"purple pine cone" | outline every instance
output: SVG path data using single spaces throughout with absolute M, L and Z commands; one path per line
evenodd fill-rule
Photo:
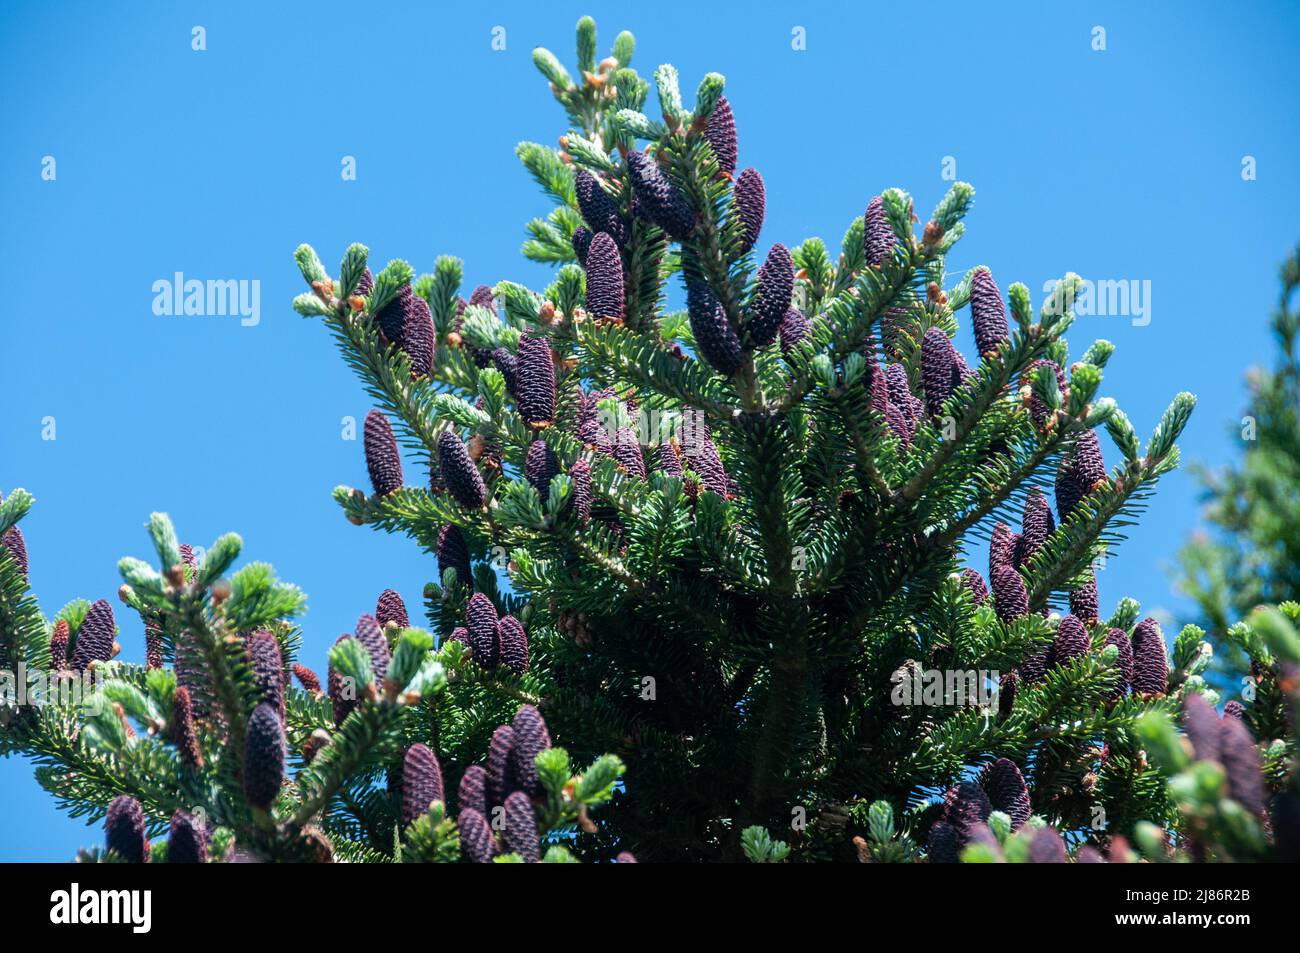
M 513 615 L 507 615 L 501 618 L 499 625 L 499 650 L 501 663 L 517 674 L 523 674 L 529 668 L 529 646 L 526 632 L 522 624 Z
M 964 569 L 961 575 L 963 585 L 970 594 L 975 605 L 981 605 L 989 598 L 989 592 L 983 578 L 975 569 Z
M 595 234 L 585 226 L 579 226 L 574 230 L 571 240 L 571 244 L 580 265 L 585 268 L 590 246 Z
M 284 694 L 285 682 L 283 660 L 279 643 L 273 634 L 265 630 L 259 630 L 246 637 L 245 645 L 257 690 L 259 700 L 271 704 L 283 720 L 285 710 Z
M 1225 705 L 1223 711 L 1223 718 L 1234 718 L 1244 720 L 1246 712 L 1245 706 L 1240 701 L 1234 700 L 1230 700 Z
M 1087 655 L 1091 645 L 1090 637 L 1084 625 L 1074 615 L 1066 615 L 1061 621 L 1051 648 L 1053 666 L 1065 665 L 1072 660 Z
M 73 652 L 72 665 L 73 669 L 83 673 L 92 662 L 109 661 L 113 656 L 113 650 L 116 628 L 112 606 L 105 600 L 96 600 L 87 613 L 79 630 Z
M 478 509 L 483 506 L 487 493 L 486 486 L 481 475 L 470 456 L 464 444 L 456 434 L 450 431 L 441 431 L 437 443 L 440 471 L 444 482 L 453 497 L 463 506 L 470 509 Z
M 486 285 L 478 285 L 472 293 L 468 303 L 469 305 L 482 307 L 488 309 L 495 316 L 497 312 L 494 293 L 491 287 Z
M 454 569 L 456 573 L 456 585 L 472 587 L 473 583 L 469 552 L 463 536 L 455 524 L 446 524 L 439 532 L 436 549 L 440 584 L 448 569 Z
M 742 346 L 735 329 L 731 326 L 723 307 L 703 281 L 688 279 L 686 284 L 688 312 L 692 331 L 699 355 L 717 370 L 727 376 L 734 374 L 743 362 Z
M 555 420 L 556 390 L 555 368 L 550 345 L 546 338 L 524 335 L 518 343 L 516 381 L 518 409 L 525 422 L 535 428 L 549 427 Z
M 1052 666 L 1053 660 L 1051 646 L 1025 658 L 1021 668 L 1021 674 L 1026 684 L 1034 684 L 1043 680 Z
M 459 810 L 463 811 L 468 809 L 473 810 L 484 816 L 488 813 L 486 793 L 487 787 L 487 774 L 483 767 L 475 764 L 467 768 L 462 776 L 458 789 L 457 803 Z
M 591 243 L 585 259 L 586 281 L 586 291 L 585 304 L 588 314 L 597 320 L 604 319 L 620 321 L 624 318 L 625 310 L 623 264 L 615 241 L 606 232 L 597 233 Z
M 578 411 L 576 432 L 578 437 L 584 444 L 600 450 L 607 451 L 612 438 L 605 424 L 599 406 L 600 394 L 582 395 Z
M 970 302 L 972 321 L 977 351 L 982 356 L 988 356 L 996 352 L 1000 345 L 1009 339 L 1009 330 L 1006 309 L 999 290 L 987 268 L 980 267 L 974 272 L 971 283 Z
M 870 406 L 872 410 L 887 418 L 890 404 L 888 382 L 887 377 L 874 353 L 874 342 L 869 336 L 862 350 L 867 358 L 866 368 L 868 377 L 867 385 L 870 395 Z
M 533 808 L 528 796 L 521 791 L 516 791 L 505 799 L 505 816 L 504 841 L 507 850 L 519 855 L 525 863 L 540 863 L 540 843 Z
M 504 725 L 495 729 L 490 742 L 487 769 L 487 795 L 489 807 L 494 807 L 503 803 L 508 795 L 516 790 L 517 786 L 515 781 L 513 765 L 514 732 L 512 726 Z
M 403 481 L 401 457 L 391 425 L 383 413 L 378 410 L 371 410 L 364 419 L 363 438 L 366 463 L 374 493 L 379 496 L 385 496 L 402 487 Z
M 1192 746 L 1197 760 L 1219 761 L 1221 754 L 1221 719 L 1214 709 L 1198 692 L 1188 692 L 1183 699 L 1183 727 Z
M 1103 646 L 1115 645 L 1117 649 L 1116 667 L 1120 677 L 1116 687 L 1112 690 L 1111 699 L 1117 699 L 1124 697 L 1127 693 L 1134 674 L 1134 661 L 1132 644 L 1127 633 L 1121 629 L 1113 628 L 1108 630 Z
M 1018 690 L 1020 678 L 1014 670 L 1003 675 L 999 681 L 998 695 L 999 719 L 1004 719 L 1012 713 Z
M 1016 559 L 1017 566 L 1024 566 L 1041 551 L 1048 537 L 1055 529 L 1055 522 L 1050 505 L 1042 491 L 1036 488 L 1030 492 L 1025 505 L 1020 539 L 1017 546 Z
M 372 674 L 376 685 L 382 688 L 390 659 L 390 652 L 387 638 L 375 617 L 364 613 L 358 619 L 355 632 L 355 638 L 366 650 L 370 657 Z
M 988 796 L 994 810 L 1002 811 L 1011 818 L 1011 831 L 1018 830 L 1029 818 L 1031 811 L 1031 799 L 1022 773 L 1015 763 L 1004 756 L 986 766 L 981 773 L 980 782 Z
M 716 446 L 712 440 L 706 424 L 701 422 L 692 428 L 688 438 L 683 444 L 683 453 L 689 467 L 700 479 L 706 489 L 724 496 L 728 495 L 730 482 Z
M 609 451 L 611 455 L 629 474 L 643 480 L 646 478 L 646 468 L 643 454 L 636 435 L 632 430 L 626 427 L 621 427 L 617 431 Z
M 593 174 L 585 170 L 579 170 L 575 177 L 575 191 L 581 214 L 593 234 L 605 233 L 616 243 L 616 250 L 627 246 L 630 236 L 627 224 L 620 213 L 614 199 L 606 192 Z
M 793 261 L 789 251 L 783 244 L 774 244 L 757 276 L 757 289 L 746 315 L 746 330 L 752 344 L 761 347 L 772 343 L 775 339 L 782 320 L 789 309 L 794 289 L 794 274 Z
M 403 826 L 407 826 L 426 812 L 432 801 L 445 801 L 442 775 L 439 763 L 433 751 L 421 743 L 416 743 L 407 750 L 404 760 L 401 783 L 401 813 Z
M 0 540 L 0 545 L 7 549 L 24 580 L 28 579 L 29 571 L 28 553 L 23 535 L 19 527 L 15 525 L 10 528 Z
M 650 455 L 650 467 L 652 471 L 679 478 L 683 476 L 683 470 L 680 457 L 675 447 L 670 443 L 664 443 L 655 448 Z
M 515 740 L 512 751 L 513 769 L 518 789 L 529 796 L 539 796 L 543 793 L 535 764 L 536 756 L 552 746 L 547 726 L 538 710 L 533 705 L 522 705 L 511 722 Z
M 994 808 L 987 794 L 978 783 L 971 781 L 962 781 L 950 788 L 945 795 L 945 818 L 954 828 L 962 845 L 966 845 L 970 833 L 977 825 L 987 821 Z
M 165 661 L 165 655 L 162 637 L 162 629 L 155 622 L 148 622 L 145 627 L 146 659 L 146 668 L 153 669 L 160 669 L 164 667 Z
M 340 725 L 356 706 L 356 702 L 358 686 L 349 686 L 345 681 L 343 676 L 334 670 L 332 666 L 327 671 L 327 689 L 332 705 L 333 718 L 336 725 Z M 351 636 L 346 634 L 339 636 L 334 645 Z
M 569 474 L 572 480 L 572 490 L 570 500 L 570 504 L 581 525 L 586 525 L 590 518 L 593 497 L 590 464 L 584 459 L 579 459 L 570 467 Z
M 1013 566 L 1001 566 L 993 571 L 991 578 L 995 610 L 998 616 L 1005 624 L 1028 613 L 1029 609 L 1027 593 L 1020 573 Z
M 1031 362 L 1022 373 L 1021 380 L 1021 387 L 1031 387 L 1029 405 L 1031 418 L 1037 428 L 1042 429 L 1046 423 L 1050 412 L 1048 406 L 1032 390 L 1036 369 L 1043 366 L 1050 367 L 1056 376 L 1059 389 L 1064 390 L 1066 386 L 1066 379 L 1060 367 L 1052 361 L 1044 359 Z
M 747 168 L 737 177 L 733 190 L 734 212 L 741 226 L 741 242 L 739 250 L 740 255 L 748 253 L 756 244 L 765 218 L 765 186 L 761 176 L 754 168 Z
M 364 269 L 362 276 L 358 280 L 357 285 L 354 291 L 355 295 L 365 296 L 369 295 L 373 288 L 373 275 L 368 267 Z
M 208 829 L 190 814 L 178 809 L 171 818 L 166 857 L 167 863 L 207 863 L 210 839 Z
M 411 314 L 415 307 L 416 296 L 409 282 L 401 288 L 395 297 L 384 306 L 376 315 L 380 328 L 388 342 L 400 346 Z
M 554 453 L 543 440 L 534 440 L 530 445 L 526 455 L 524 473 L 526 479 L 537 491 L 543 505 L 547 503 L 549 495 L 549 487 L 552 479 L 560 473 L 560 465 Z
M 461 809 L 457 819 L 462 852 L 466 860 L 471 863 L 491 863 L 495 852 L 496 842 L 491 829 L 483 814 L 475 809 Z
M 1099 441 L 1095 431 L 1087 430 L 1080 435 L 1076 444 L 1064 455 L 1058 466 L 1055 482 L 1055 492 L 1058 516 L 1064 521 L 1093 489 L 1107 477 Z
M 905 368 L 900 364 L 890 364 L 885 367 L 884 375 L 889 401 L 898 406 L 914 427 L 919 422 L 925 404 L 911 393 L 909 382 Z
M 1069 601 L 1071 612 L 1082 620 L 1087 626 L 1095 625 L 1099 620 L 1099 599 L 1097 583 L 1095 575 L 1090 570 L 1085 581 L 1069 593 Z
M 1229 795 L 1255 817 L 1262 820 L 1266 814 L 1264 781 L 1261 770 L 1258 750 L 1255 741 L 1242 719 L 1229 718 L 1220 721 L 1220 761 L 1224 767 Z
M 499 651 L 498 614 L 492 600 L 483 593 L 476 593 L 470 597 L 466 610 L 466 624 L 469 640 L 469 644 L 476 662 L 485 669 L 492 669 L 498 664 Z
M 910 446 L 913 438 L 915 425 L 898 405 L 887 401 L 884 412 L 886 422 L 890 430 L 901 442 L 904 449 Z
M 106 846 L 128 863 L 144 863 L 149 852 L 144 815 L 139 801 L 127 795 L 120 795 L 111 802 L 107 810 L 105 824 Z
M 1164 694 L 1167 688 L 1168 674 L 1168 660 L 1163 636 L 1155 619 L 1147 618 L 1136 626 L 1132 638 L 1134 669 L 1131 686 L 1135 693 Z
M 925 332 L 921 347 L 922 382 L 927 412 L 934 417 L 940 414 L 944 403 L 953 392 L 958 372 L 956 351 L 946 334 L 939 327 L 931 327 Z
M 928 859 L 930 863 L 959 863 L 961 846 L 957 833 L 953 826 L 945 820 L 938 820 L 931 826 L 928 837 L 927 848 Z
M 802 311 L 792 308 L 786 312 L 779 330 L 781 347 L 783 352 L 788 353 L 801 341 L 809 335 L 811 329 L 809 321 Z
M 879 267 L 892 258 L 894 249 L 897 243 L 897 238 L 887 219 L 882 196 L 875 196 L 869 202 L 865 213 L 864 246 L 867 265 Z
M 695 215 L 690 203 L 681 193 L 663 174 L 655 160 L 640 152 L 634 151 L 629 153 L 626 160 L 629 175 L 635 194 L 638 212 L 660 228 L 673 240 L 681 241 L 689 237 L 694 227 Z
M 381 594 L 377 602 L 375 617 L 382 627 L 391 623 L 402 629 L 410 627 L 409 616 L 403 600 L 395 590 L 386 589 Z
M 717 161 L 720 171 L 728 175 L 734 173 L 737 164 L 738 152 L 737 136 L 733 112 L 726 98 L 720 97 L 705 126 L 704 137 L 709 144 Z
M 1027 858 L 1028 863 L 1068 863 L 1068 855 L 1064 842 L 1054 827 L 1041 827 L 1031 835 Z
M 1018 549 L 1019 534 L 1013 534 L 1008 525 L 1002 522 L 997 522 L 994 526 L 990 541 L 989 554 L 989 574 L 991 579 L 996 574 L 999 568 L 1006 566 L 1015 567 L 1015 556 Z
M 51 632 L 50 645 L 51 666 L 55 672 L 66 669 L 68 662 L 68 650 L 70 638 L 70 628 L 68 622 L 64 619 L 58 619 L 55 623 Z
M 498 347 L 492 351 L 493 363 L 504 378 L 507 390 L 513 396 L 517 396 L 517 357 L 505 347 Z
M 243 782 L 246 798 L 252 806 L 269 810 L 281 788 L 284 777 L 286 745 L 283 727 L 278 713 L 272 705 L 264 702 L 258 705 L 248 721 L 243 762 Z
M 408 314 L 401 341 L 401 345 L 410 360 L 412 374 L 417 377 L 428 377 L 433 367 L 436 350 L 436 330 L 431 311 L 427 301 L 418 295 L 413 295 L 413 304 Z

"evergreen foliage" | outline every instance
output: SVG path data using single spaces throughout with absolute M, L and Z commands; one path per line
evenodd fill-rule
M 1219 761 L 1188 753 L 1170 718 L 1195 707 L 1209 655 L 1198 628 L 1184 629 L 1168 657 L 1162 634 L 1129 598 L 1098 609 L 1093 561 L 1113 554 L 1160 478 L 1179 464 L 1178 440 L 1195 400 L 1178 394 L 1143 446 L 1126 415 L 1099 390 L 1111 345 L 1098 341 L 1073 357 L 1066 339 L 1080 278 L 1069 273 L 1036 310 L 1023 283 L 1002 292 L 984 267 L 950 280 L 945 263 L 974 200 L 971 186 L 957 182 L 921 227 L 911 197 L 897 188 L 864 196 L 836 255 L 817 237 L 787 246 L 762 233 L 767 190 L 744 161 L 743 105 L 726 101 L 723 76 L 707 74 L 689 106 L 671 65 L 640 77 L 627 32 L 599 64 L 594 22 L 579 21 L 576 75 L 545 49 L 533 56 L 567 118 L 560 149 L 522 142 L 517 153 L 554 207 L 528 224 L 524 256 L 558 268 L 541 292 L 507 280 L 462 297 L 463 264 L 443 256 L 423 275 L 399 259 L 372 273 L 364 245 L 349 246 L 334 277 L 306 244 L 294 256 L 309 287 L 294 308 L 327 328 L 377 404 L 364 447 L 373 491 L 340 485 L 333 495 L 350 523 L 411 537 L 437 572 L 422 594 L 430 631 L 403 625 L 390 597 L 330 649 L 326 691 L 298 658 L 301 593 L 259 562 L 232 571 L 243 544 L 230 533 L 189 566 L 166 516 L 150 519 L 158 565 L 124 558 L 122 599 L 155 634 L 164 662 L 144 670 L 102 657 L 102 613 L 80 602 L 45 620 L 11 547 L 0 553 L 0 645 L 7 661 L 47 669 L 59 631 L 74 659 L 81 632 L 97 634 L 87 668 L 103 678 L 92 713 L 64 704 L 12 710 L 0 744 L 36 759 L 39 779 L 74 816 L 116 816 L 101 860 L 136 853 L 134 809 L 151 835 L 172 830 L 177 857 L 436 861 L 703 860 L 1076 860 L 1199 849 L 1198 859 L 1246 859 L 1288 849 L 1280 834 L 1296 817 L 1285 665 L 1296 664 L 1293 608 L 1251 620 L 1241 637 L 1260 651 L 1260 696 L 1238 730 L 1214 721 Z M 0 535 L 28 510 L 30 495 L 16 490 L 0 506 Z M 1287 792 L 1271 843 L 1261 806 L 1277 791 Z M 968 554 L 991 539 L 987 584 Z M 280 680 L 268 677 L 269 642 L 278 643 Z M 1101 429 L 1120 462 L 1104 468 Z M 452 805 L 426 795 L 456 790 Z
M 1214 634 L 1230 632 L 1233 623 L 1259 604 L 1300 599 L 1300 351 L 1300 314 L 1293 300 L 1300 285 L 1300 251 L 1295 250 L 1281 268 L 1279 303 L 1270 323 L 1278 352 L 1273 370 L 1255 369 L 1249 373 L 1251 399 L 1242 419 L 1231 427 L 1233 441 L 1241 440 L 1245 451 L 1239 463 L 1216 470 L 1197 470 L 1205 488 L 1211 534 L 1198 534 L 1180 552 L 1177 576 L 1180 589 L 1196 603 L 1196 623 Z M 1230 642 L 1217 660 L 1225 672 L 1241 677 L 1249 657 L 1242 647 Z

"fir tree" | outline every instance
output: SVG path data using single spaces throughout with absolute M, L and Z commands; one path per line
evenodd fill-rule
M 301 594 L 261 562 L 233 568 L 243 545 L 232 533 L 189 560 L 165 515 L 149 520 L 157 565 L 124 558 L 122 599 L 155 647 L 146 669 L 115 661 L 117 628 L 109 603 L 75 602 L 47 621 L 31 595 L 11 532 L 33 501 L 16 490 L 0 506 L 0 644 L 6 665 L 94 676 L 91 705 L 6 706 L 3 750 L 33 757 L 41 781 L 74 816 L 107 817 L 105 846 L 85 859 L 457 860 L 972 860 L 1085 861 L 1199 841 L 1203 860 L 1286 851 L 1296 802 L 1268 797 L 1287 783 L 1295 748 L 1284 723 L 1289 666 L 1299 661 L 1291 606 L 1251 620 L 1264 690 L 1245 733 L 1196 707 L 1209 654 L 1195 627 L 1182 631 L 1169 658 L 1160 628 L 1127 598 L 1102 611 L 1092 569 L 1179 457 L 1175 444 L 1195 400 L 1178 394 L 1143 449 L 1125 414 L 1099 391 L 1111 344 L 1098 340 L 1073 359 L 1065 339 L 1080 278 L 1069 273 L 1035 312 L 1024 284 L 1001 289 L 985 267 L 950 281 L 944 264 L 974 199 L 970 185 L 955 184 L 917 234 L 912 199 L 897 188 L 863 195 L 835 258 L 820 238 L 787 245 L 763 234 L 767 193 L 743 148 L 744 104 L 727 102 L 721 75 L 705 75 L 688 109 L 671 65 L 638 76 L 629 33 L 598 63 L 594 22 L 579 21 L 577 79 L 546 49 L 533 56 L 568 119 L 561 150 L 524 142 L 518 156 L 555 205 L 529 225 L 524 255 L 559 267 L 541 293 L 506 280 L 461 297 L 462 263 L 444 256 L 423 276 L 399 259 L 372 273 L 364 245 L 348 247 L 335 276 L 305 244 L 295 256 L 310 289 L 293 304 L 328 329 L 378 405 L 365 426 L 369 489 L 340 486 L 334 496 L 351 523 L 411 536 L 437 573 L 423 595 L 430 633 L 387 591 L 330 650 L 324 682 L 299 659 Z M 1217 771 L 1196 793 L 1223 817 L 1192 826 L 1185 774 Z M 987 573 L 965 563 L 979 539 L 991 540 Z M 1279 738 L 1261 763 L 1253 739 Z M 1100 429 L 1120 462 L 1106 470 Z M 1170 719 L 1186 710 L 1186 740 Z
M 589 851 L 608 858 L 625 849 L 644 859 L 771 858 L 777 832 L 795 826 L 785 857 L 852 858 L 854 836 L 891 829 L 880 856 L 921 857 L 930 839 L 959 851 L 987 810 L 938 806 L 933 797 L 983 768 L 1024 778 L 1025 791 L 1007 803 L 1065 830 L 1071 846 L 1096 835 L 1094 813 L 1111 818 L 1105 835 L 1171 816 L 1161 774 L 1145 759 L 1133 728 L 1144 712 L 1176 710 L 1174 691 L 1190 674 L 1167 660 L 1162 636 L 1129 599 L 1102 613 L 1091 563 L 1114 548 L 1160 477 L 1179 463 L 1175 443 L 1195 400 L 1178 394 L 1143 450 L 1125 414 L 1098 390 L 1113 346 L 1100 340 L 1072 357 L 1065 338 L 1080 278 L 1068 273 L 1035 313 L 1024 284 L 1001 290 L 988 268 L 975 268 L 948 287 L 945 262 L 974 199 L 970 185 L 956 183 L 916 234 L 913 200 L 898 188 L 859 196 L 867 212 L 850 222 L 837 257 L 820 238 L 788 245 L 762 232 L 768 194 L 743 145 L 744 104 L 727 102 L 722 75 L 708 73 L 688 106 L 673 66 L 659 66 L 648 81 L 632 69 L 633 38 L 624 32 L 599 63 L 593 21 L 579 22 L 577 72 L 543 48 L 533 55 L 568 123 L 557 149 L 526 141 L 517 154 L 554 206 L 528 224 L 525 257 L 558 266 L 553 283 L 538 292 L 508 280 L 462 299 L 462 262 L 443 256 L 422 276 L 400 259 L 376 271 L 373 290 L 357 293 L 369 251 L 353 244 L 333 277 L 308 245 L 296 259 L 312 290 L 296 299 L 296 310 L 325 324 L 391 424 L 418 475 L 399 490 L 338 488 L 335 497 L 351 522 L 407 535 L 439 561 L 425 600 L 439 637 L 467 647 L 461 663 L 493 690 L 534 696 L 556 738 L 584 757 L 612 750 L 629 766 L 629 784 Z M 382 333 L 382 311 L 409 287 L 429 304 L 438 338 L 427 373 L 407 347 Z M 508 613 L 528 628 L 528 662 L 520 677 L 485 631 Z M 1007 695 L 924 694 L 932 670 L 1008 685 Z M 986 580 L 964 562 L 976 539 L 1000 539 Z M 1098 433 L 1104 429 L 1121 462 L 1108 471 Z M 446 557 L 448 537 L 467 555 Z
M 1205 488 L 1212 534 L 1198 534 L 1179 554 L 1178 582 L 1181 590 L 1196 602 L 1196 623 L 1217 634 L 1229 632 L 1234 622 L 1260 603 L 1300 599 L 1300 355 L 1297 351 L 1300 317 L 1293 300 L 1300 285 L 1300 248 L 1281 267 L 1281 293 L 1270 325 L 1278 349 L 1273 370 L 1255 369 L 1248 375 L 1252 398 L 1241 420 L 1232 427 L 1233 438 L 1241 440 L 1245 449 L 1241 462 L 1218 471 L 1201 469 L 1198 473 Z M 1219 661 L 1222 669 L 1243 676 L 1244 648 L 1230 641 Z
M 253 858 L 277 861 L 443 861 L 485 859 L 570 862 L 573 825 L 596 829 L 588 814 L 612 796 L 622 766 L 614 755 L 602 757 L 574 776 L 566 750 L 552 746 L 546 724 L 519 677 L 501 691 L 467 667 L 464 643 L 450 640 L 436 652 L 432 634 L 408 624 L 405 605 L 392 589 L 379 595 L 375 616 L 365 614 L 329 651 L 328 694 L 313 671 L 299 660 L 300 631 L 293 621 L 305 606 L 305 596 L 260 562 L 232 571 L 243 544 L 233 532 L 220 538 L 196 562 L 164 514 L 153 514 L 148 524 L 158 566 L 130 557 L 121 560 L 121 600 L 157 647 L 143 667 L 116 661 L 122 635 L 109 602 L 76 600 L 46 621 L 10 546 L 0 547 L 0 647 L 6 679 L 0 703 L 0 753 L 27 755 L 37 764 L 37 779 L 73 817 L 105 818 L 103 847 L 84 851 L 81 860 L 203 862 Z M 465 813 L 464 779 L 483 769 L 490 726 L 513 721 L 521 741 L 504 749 L 515 771 L 493 790 L 490 802 L 473 801 L 482 821 L 474 843 L 465 846 L 445 793 L 444 776 L 461 784 L 461 816 Z M 509 615 L 502 642 L 514 671 L 528 668 L 527 631 Z M 0 534 L 12 532 L 34 501 L 17 489 L 0 506 Z

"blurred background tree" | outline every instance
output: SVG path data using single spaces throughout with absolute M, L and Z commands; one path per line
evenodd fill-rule
M 1300 320 L 1293 298 L 1300 283 L 1300 250 L 1298 246 L 1281 267 L 1281 295 L 1270 325 L 1278 348 L 1273 369 L 1253 368 L 1248 374 L 1250 401 L 1237 431 L 1245 449 L 1242 459 L 1215 471 L 1202 466 L 1195 470 L 1205 489 L 1207 530 L 1199 530 L 1180 552 L 1174 573 L 1179 591 L 1195 602 L 1197 615 L 1193 620 L 1208 631 L 1221 635 L 1258 604 L 1300 599 L 1300 372 L 1296 349 Z M 1245 653 L 1233 640 L 1215 640 L 1223 648 L 1214 667 L 1225 680 L 1243 673 L 1248 663 Z

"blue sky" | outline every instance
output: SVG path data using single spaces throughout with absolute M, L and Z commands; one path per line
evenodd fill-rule
M 415 604 L 433 569 L 410 542 L 348 525 L 328 496 L 333 485 L 366 483 L 361 444 L 340 439 L 342 417 L 362 418 L 370 405 L 322 327 L 288 308 L 302 284 L 290 254 L 300 241 L 312 242 L 332 268 L 349 241 L 367 242 L 376 261 L 403 256 L 424 272 L 445 252 L 465 259 L 467 287 L 508 278 L 543 286 L 548 272 L 518 255 L 525 220 L 549 207 L 512 154 L 518 140 L 555 141 L 563 118 L 530 61 L 532 47 L 545 44 L 573 64 L 573 24 L 591 5 L 262 3 L 6 3 L 1 14 L 0 283 L 9 290 L 0 335 L 6 394 L 0 420 L 0 489 L 26 486 L 39 502 L 25 523 L 34 586 L 48 616 L 74 596 L 115 601 L 118 557 L 150 554 L 143 523 L 153 509 L 171 513 L 183 540 L 204 545 L 229 528 L 244 534 L 247 557 L 269 561 L 309 594 L 305 661 L 323 670 L 325 647 L 391 586 Z M 1201 403 L 1182 441 L 1185 458 L 1219 464 L 1238 452 L 1227 426 L 1241 416 L 1244 369 L 1270 359 L 1265 320 L 1277 292 L 1276 266 L 1300 235 L 1300 137 L 1294 69 L 1300 20 L 1290 3 L 1042 4 L 957 5 L 660 3 L 599 4 L 602 56 L 620 28 L 636 33 L 639 71 L 673 61 L 689 91 L 710 68 L 724 73 L 739 125 L 741 162 L 763 172 L 769 200 L 763 242 L 823 235 L 833 246 L 872 194 L 894 185 L 911 190 L 923 215 L 945 191 L 944 156 L 978 192 L 966 235 L 949 262 L 955 273 L 986 263 L 1003 287 L 1020 279 L 1040 298 L 1043 283 L 1071 269 L 1089 278 L 1151 282 L 1149 325 L 1123 317 L 1082 317 L 1070 337 L 1076 356 L 1096 336 L 1117 343 L 1102 391 L 1118 399 L 1144 436 L 1177 390 L 1196 391 Z M 1184 472 L 1171 476 L 1101 581 L 1103 607 L 1130 593 L 1150 609 L 1178 609 L 1163 568 L 1197 520 L 1197 488 Z M 61 816 L 22 761 L 0 761 L 0 860 L 66 859 L 101 835 Z M 260 281 L 260 321 L 154 315 L 152 284 L 180 272 L 191 278 Z M 143 658 L 140 625 L 119 612 L 126 658 Z M 341 159 L 356 157 L 357 180 L 341 179 Z M 206 28 L 206 51 L 191 50 L 193 26 Z M 1257 179 L 1242 181 L 1242 160 L 1255 156 Z M 1092 50 L 1093 27 L 1106 28 L 1106 50 Z M 54 417 L 57 440 L 42 440 L 43 418 Z M 804 28 L 807 49 L 792 50 L 793 28 Z M 42 179 L 44 156 L 56 160 L 55 181 Z M 496 26 L 505 28 L 506 50 L 491 47 Z

